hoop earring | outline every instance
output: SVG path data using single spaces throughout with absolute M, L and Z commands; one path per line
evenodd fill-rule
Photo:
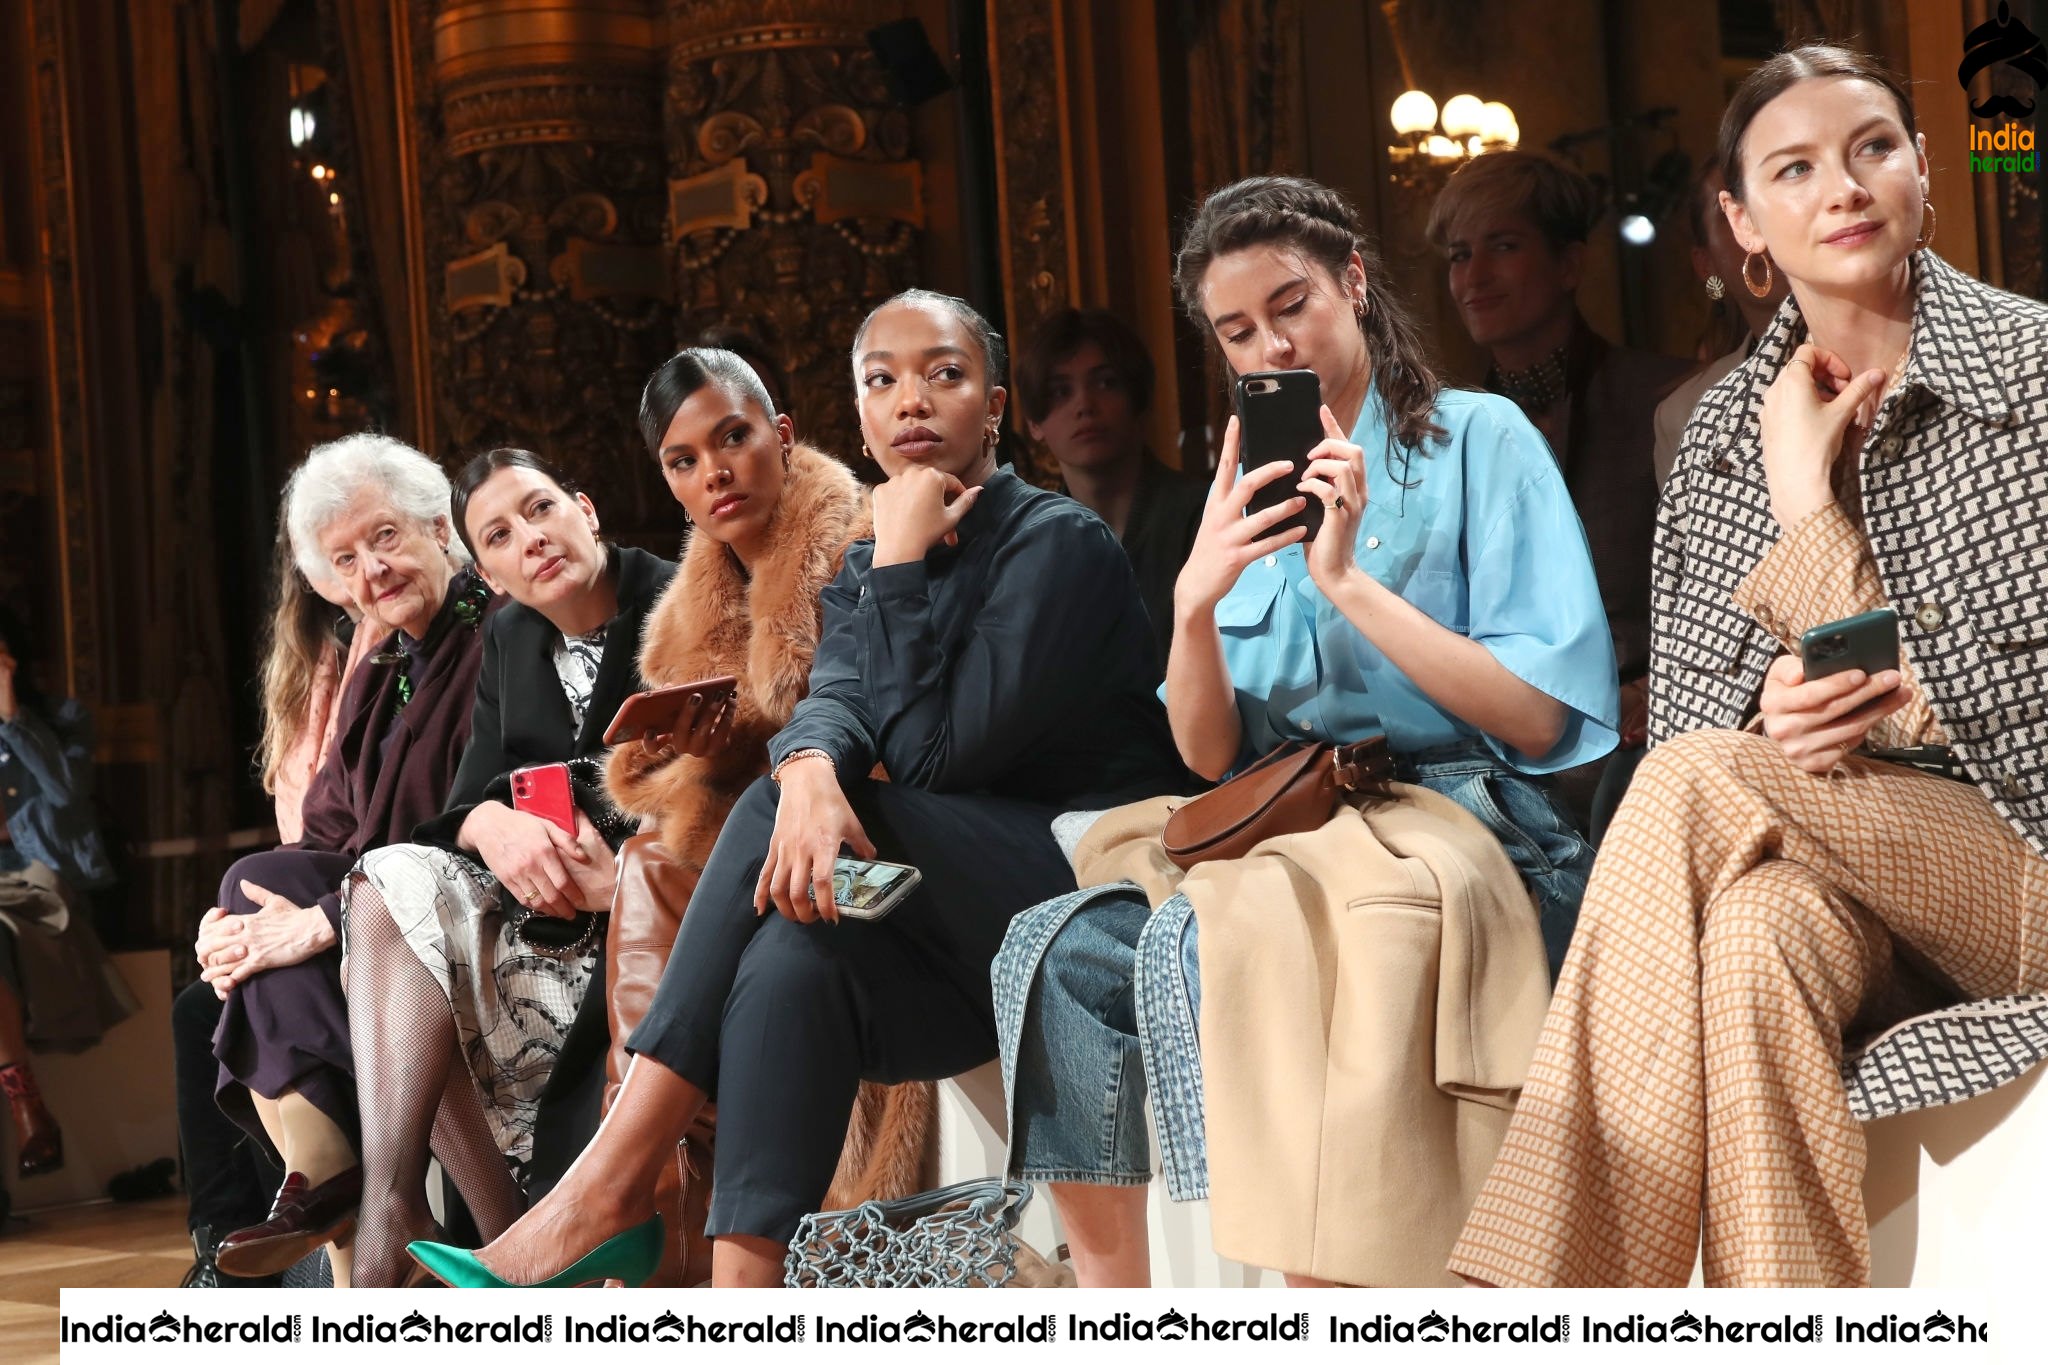
M 1935 210 L 1930 200 L 1923 198 L 1923 224 L 1920 236 L 1916 244 L 1916 249 L 1924 249 L 1930 246 L 1935 239 L 1938 224 Z
M 1725 298 L 1726 292 L 1726 287 L 1724 282 L 1718 274 L 1710 274 L 1704 282 L 1704 292 L 1709 299 L 1718 302 Z
M 1751 252 L 1746 255 L 1742 270 L 1743 283 L 1753 296 L 1760 299 L 1768 296 L 1771 291 L 1773 278 L 1770 261 L 1766 252 Z M 1764 278 L 1761 286 L 1753 279 L 1751 265 L 1758 260 L 1763 262 Z

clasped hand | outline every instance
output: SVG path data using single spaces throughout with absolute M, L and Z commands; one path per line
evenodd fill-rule
M 1790 761 L 1806 772 L 1825 776 L 1861 743 L 1877 722 L 1901 709 L 1910 698 L 1899 670 L 1886 670 L 1873 676 L 1854 669 L 1807 682 L 1798 656 L 1779 656 L 1767 673 L 1759 704 L 1765 733 L 1777 743 Z
M 876 852 L 838 782 L 831 762 L 816 757 L 795 760 L 782 769 L 775 827 L 753 899 L 758 916 L 771 905 L 786 918 L 802 924 L 821 920 L 837 923 L 839 916 L 834 896 L 833 874 L 841 846 L 849 846 L 858 857 L 872 860 Z
M 644 751 L 654 762 L 647 766 L 655 766 L 681 755 L 708 758 L 720 753 L 729 745 L 737 706 L 736 698 L 728 696 L 706 707 L 702 693 L 689 696 L 687 707 L 678 717 L 680 724 L 673 732 L 643 734 L 641 741 Z
M 254 913 L 238 915 L 216 906 L 201 919 L 194 952 L 202 968 L 202 977 L 224 1001 L 235 987 L 256 973 L 305 961 L 335 945 L 336 935 L 324 912 L 318 907 L 303 907 L 246 879 L 239 883 L 242 894 L 259 907 Z
M 1268 462 L 1239 476 L 1240 426 L 1235 415 L 1228 420 L 1212 489 L 1187 560 L 1174 589 L 1179 611 L 1211 611 L 1228 593 L 1249 564 L 1303 540 L 1306 531 L 1299 525 L 1275 532 L 1272 528 L 1300 512 L 1311 495 L 1324 503 L 1324 522 L 1306 557 L 1311 576 L 1326 595 L 1354 569 L 1354 542 L 1368 497 L 1361 448 L 1348 441 L 1327 405 L 1320 412 L 1326 438 L 1311 449 L 1295 495 L 1249 516 L 1245 514 L 1255 494 L 1291 475 L 1294 466 L 1282 461 Z
M 1800 346 L 1765 392 L 1760 417 L 1760 436 L 1772 513 L 1782 528 L 1788 529 L 1834 499 L 1832 474 L 1851 424 L 1870 429 L 1886 377 L 1880 369 L 1854 374 L 1840 356 L 1808 343 Z
M 616 863 L 607 845 L 581 810 L 576 814 L 577 836 L 572 837 L 544 818 L 492 801 L 478 805 L 464 822 L 459 841 L 473 849 L 512 899 L 539 913 L 566 919 L 581 910 L 608 910 L 616 884 Z
M 873 490 L 872 507 L 875 536 L 874 567 L 919 561 L 937 544 L 958 544 L 958 527 L 979 498 L 981 487 L 969 488 L 953 475 L 922 466 L 905 469 Z

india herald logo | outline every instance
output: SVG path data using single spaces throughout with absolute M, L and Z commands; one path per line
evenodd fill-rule
M 1965 37 L 1965 56 L 1958 70 L 1958 81 L 1968 95 L 1971 80 L 1980 73 L 2004 65 L 2021 73 L 2031 81 L 2036 94 L 2048 83 L 2048 46 L 2021 21 L 2012 17 L 2009 2 L 2001 0 L 1995 19 L 1978 26 Z M 1987 119 L 1999 117 L 2030 118 L 2036 106 L 2034 101 L 1992 91 L 1984 100 L 1970 103 L 1972 115 Z

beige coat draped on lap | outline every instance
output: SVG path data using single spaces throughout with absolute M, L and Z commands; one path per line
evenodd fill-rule
M 1444 1264 L 1506 1130 L 1548 1004 L 1549 982 L 1535 907 L 1504 850 L 1475 818 L 1447 798 L 1413 785 L 1394 784 L 1394 797 L 1343 807 L 1320 830 L 1268 840 L 1243 859 L 1202 864 L 1184 876 L 1164 857 L 1157 837 L 1173 801 L 1152 800 L 1108 813 L 1089 831 L 1074 856 L 1081 886 L 1135 880 L 1156 907 L 1177 889 L 1191 901 L 1198 922 L 1206 1141 L 1215 1250 L 1242 1262 L 1354 1285 L 1455 1284 Z

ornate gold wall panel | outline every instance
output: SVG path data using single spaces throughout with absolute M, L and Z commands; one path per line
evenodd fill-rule
M 670 181 L 671 251 L 680 337 L 688 342 L 713 324 L 738 328 L 758 338 L 779 361 L 785 402 L 822 446 L 851 457 L 858 440 L 845 356 L 857 324 L 872 305 L 915 282 L 923 207 L 922 166 L 915 160 L 909 115 L 892 101 L 884 74 L 866 45 L 865 29 L 899 10 L 855 0 L 671 0 L 664 117 Z
M 641 383 L 670 351 L 675 326 L 662 250 L 665 199 L 655 14 L 643 0 L 485 0 L 416 10 L 433 12 L 417 45 L 431 68 L 426 86 L 438 117 L 439 145 L 422 148 L 430 329 L 435 364 L 438 443 L 451 462 L 499 443 L 533 447 L 559 461 L 591 491 L 613 528 L 671 538 L 674 519 L 639 453 L 634 421 Z
M 1051 312 L 1082 302 L 1074 178 L 1075 165 L 1070 108 L 1076 93 L 1070 88 L 1066 0 L 1030 0 L 1022 4 L 990 2 L 987 7 L 990 80 L 994 106 L 998 203 L 1004 270 L 1006 323 L 1015 347 L 1020 345 Z

